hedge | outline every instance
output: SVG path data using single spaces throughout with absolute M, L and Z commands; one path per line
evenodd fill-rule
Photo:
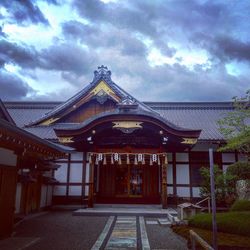
M 238 200 L 236 201 L 235 201 L 230 210 L 231 211 L 250 211 L 250 201 L 248 200 Z
M 228 233 L 241 235 L 250 236 L 250 212 L 246 211 L 244 212 L 234 212 L 218 213 L 216 214 L 217 228 L 219 232 L 223 232 Z M 201 228 L 205 229 L 212 230 L 212 215 L 210 214 L 198 214 L 193 217 L 189 219 L 189 225 L 193 227 Z

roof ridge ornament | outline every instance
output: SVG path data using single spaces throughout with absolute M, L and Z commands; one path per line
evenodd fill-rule
M 108 81 L 111 81 L 111 72 L 109 69 L 108 71 L 108 67 L 103 65 L 99 66 L 98 65 L 98 69 L 94 71 L 94 77 L 93 82 L 95 82 L 101 79 Z
M 127 111 L 132 109 L 136 109 L 138 108 L 138 104 L 137 101 L 129 96 L 126 96 L 118 105 L 119 109 L 122 110 Z

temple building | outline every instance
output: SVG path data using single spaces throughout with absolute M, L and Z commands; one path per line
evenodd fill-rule
M 64 102 L 4 102 L 5 106 L 17 126 L 41 139 L 65 146 L 73 150 L 64 158 L 55 157 L 54 162 L 58 167 L 52 170 L 55 181 L 52 191 L 52 204 L 85 204 L 91 207 L 98 203 L 151 204 L 161 204 L 164 209 L 170 204 L 176 204 L 184 200 L 195 200 L 200 198 L 199 187 L 201 183 L 200 168 L 209 165 L 208 148 L 214 148 L 214 162 L 225 171 L 228 165 L 238 160 L 241 156 L 236 152 L 220 153 L 215 150 L 225 142 L 218 129 L 217 121 L 225 114 L 233 110 L 232 102 L 143 102 L 138 100 L 111 80 L 111 71 L 102 65 L 94 73 L 94 77 L 91 83 L 74 96 Z
M 22 129 L 17 127 L 14 121 L 6 109 L 1 100 L 0 101 L 0 223 L 0 239 L 4 237 L 10 236 L 12 232 L 15 214 L 20 214 L 25 215 L 34 212 L 39 211 L 44 208 L 51 206 L 52 202 L 52 193 L 54 185 L 57 181 L 53 178 L 53 170 L 60 166 L 54 163 L 54 159 L 66 157 L 68 152 L 65 147 L 48 141 L 34 135 Z

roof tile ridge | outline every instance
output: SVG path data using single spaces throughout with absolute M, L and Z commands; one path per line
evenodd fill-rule
M 112 80 L 112 84 L 121 91 L 122 91 L 128 96 L 129 96 L 134 99 L 137 103 L 141 105 L 152 112 L 157 114 L 161 116 L 162 115 L 158 112 L 154 110 L 143 102 L 140 101 L 133 96 L 123 89 L 118 85 L 114 82 Z

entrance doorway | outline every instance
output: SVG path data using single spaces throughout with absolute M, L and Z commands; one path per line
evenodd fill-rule
M 115 186 L 116 196 L 119 197 L 142 197 L 143 195 L 143 173 L 142 166 L 136 165 L 118 165 L 116 169 L 115 178 Z
M 160 195 L 161 191 L 160 188 L 161 184 L 160 179 L 161 179 L 160 172 L 160 166 L 157 165 L 151 166 L 148 164 L 143 165 L 141 164 L 136 165 L 132 164 L 121 164 L 116 163 L 105 165 L 101 164 L 96 172 L 95 183 L 98 184 L 99 189 L 95 192 L 96 196 L 96 202 L 99 203 L 143 204 L 161 204 Z

